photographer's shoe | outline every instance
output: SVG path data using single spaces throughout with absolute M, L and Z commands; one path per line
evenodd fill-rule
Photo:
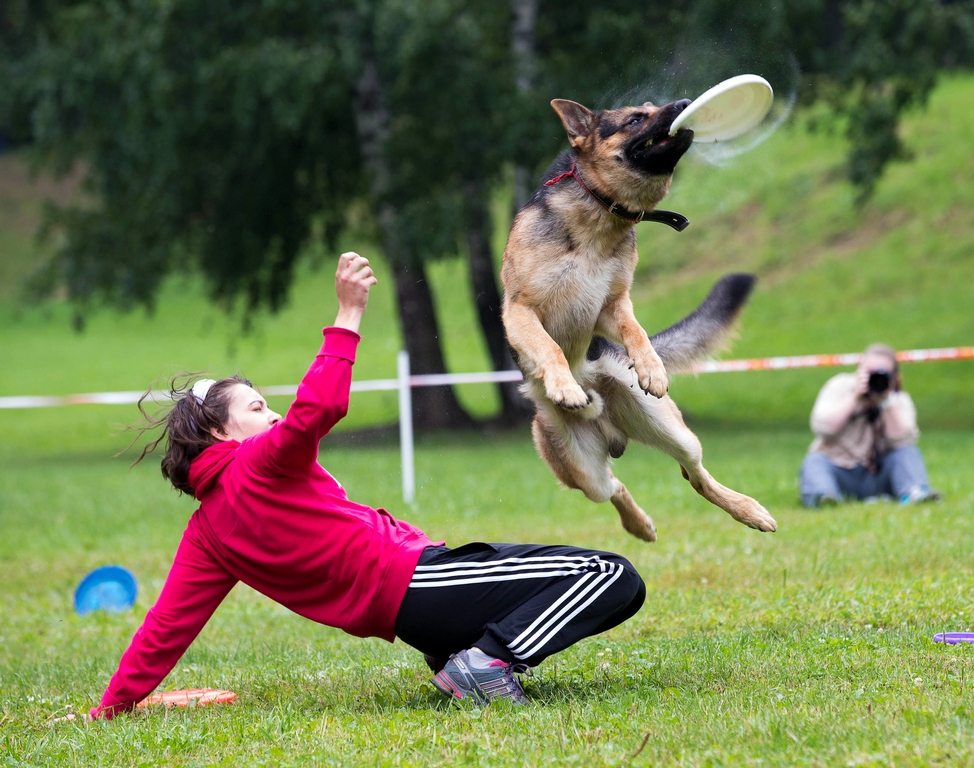
M 465 650 L 451 656 L 441 671 L 434 676 L 431 683 L 441 692 L 458 700 L 464 700 L 482 706 L 499 699 L 507 699 L 516 704 L 528 704 L 521 682 L 514 676 L 514 672 L 526 672 L 529 668 L 525 665 L 512 665 L 500 659 L 493 659 L 487 667 L 474 667 L 471 662 L 469 651 Z
M 941 500 L 942 496 L 938 491 L 928 488 L 920 486 L 913 486 L 909 491 L 900 497 L 900 504 L 906 505 L 911 504 L 931 502 L 937 502 Z

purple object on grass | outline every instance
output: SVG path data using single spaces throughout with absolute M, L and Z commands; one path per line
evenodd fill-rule
M 939 633 L 934 636 L 934 641 L 952 645 L 960 643 L 970 643 L 974 644 L 974 632 L 948 632 L 946 633 Z

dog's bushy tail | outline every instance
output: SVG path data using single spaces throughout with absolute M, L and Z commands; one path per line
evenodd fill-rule
M 755 275 L 742 273 L 733 273 L 724 276 L 712 288 L 704 300 L 692 313 L 671 326 L 651 337 L 651 343 L 662 360 L 668 373 L 688 372 L 694 364 L 725 348 L 733 335 L 736 319 L 751 294 L 757 279 Z

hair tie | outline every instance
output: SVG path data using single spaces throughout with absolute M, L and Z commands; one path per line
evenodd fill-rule
M 202 405 L 209 390 L 216 381 L 211 379 L 201 379 L 194 383 L 191 389 L 191 393 L 199 405 Z

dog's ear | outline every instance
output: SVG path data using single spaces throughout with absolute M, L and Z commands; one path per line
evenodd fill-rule
M 593 132 L 598 122 L 597 115 L 582 105 L 571 100 L 559 99 L 551 100 L 551 105 L 558 114 L 565 128 L 572 146 L 576 148 Z

